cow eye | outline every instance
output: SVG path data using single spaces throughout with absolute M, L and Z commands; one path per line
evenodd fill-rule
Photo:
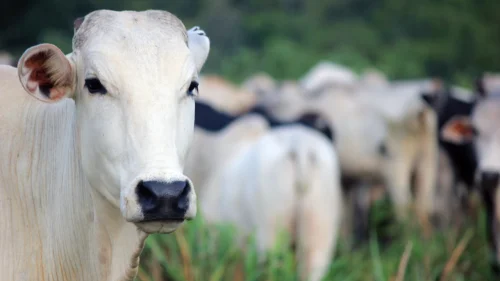
M 97 78 L 90 78 L 85 80 L 85 87 L 87 87 L 88 91 L 93 94 L 106 94 L 107 92 L 106 88 L 105 88 Z
M 192 81 L 188 89 L 188 90 L 187 94 L 191 96 L 197 96 L 198 94 L 198 87 L 199 83 L 195 81 Z

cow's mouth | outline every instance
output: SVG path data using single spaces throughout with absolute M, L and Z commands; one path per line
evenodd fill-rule
M 170 219 L 168 220 L 151 220 L 136 222 L 135 225 L 141 230 L 149 234 L 158 233 L 170 233 L 176 230 L 185 220 L 186 219 Z
M 155 216 L 146 216 L 145 218 L 136 222 L 136 223 L 141 224 L 178 224 L 183 222 L 187 220 L 191 220 L 193 218 L 187 217 L 175 217 Z
M 156 217 L 152 216 L 154 217 L 148 217 L 142 220 L 138 221 L 138 223 L 178 223 L 182 222 L 186 220 L 191 220 L 191 218 L 174 218 Z

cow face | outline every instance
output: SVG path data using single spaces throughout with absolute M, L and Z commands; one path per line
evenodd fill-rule
M 459 144 L 465 144 L 473 141 L 476 149 L 478 160 L 477 182 L 482 194 L 486 208 L 488 222 L 487 222 L 490 241 L 494 255 L 494 266 L 498 271 L 500 264 L 500 153 L 500 126 L 497 124 L 500 119 L 500 76 L 485 75 L 481 80 L 480 86 L 477 90 L 482 96 L 477 102 L 470 118 L 466 116 L 458 116 L 451 119 L 443 126 L 441 133 L 443 139 L 452 143 Z
M 112 204 L 120 209 L 125 220 L 135 223 L 146 232 L 171 232 L 183 221 L 194 217 L 196 213 L 196 196 L 190 180 L 183 174 L 184 161 L 191 141 L 194 123 L 194 99 L 198 90 L 197 76 L 207 57 L 209 49 L 209 40 L 202 31 L 196 28 L 187 32 L 182 22 L 173 15 L 163 11 L 121 12 L 103 10 L 94 12 L 75 22 L 75 34 L 73 40 L 73 53 L 66 56 L 55 46 L 47 44 L 38 45 L 27 50 L 19 62 L 19 77 L 28 93 L 45 102 L 55 102 L 67 97 L 74 98 L 76 105 L 77 131 L 83 171 L 90 185 Z

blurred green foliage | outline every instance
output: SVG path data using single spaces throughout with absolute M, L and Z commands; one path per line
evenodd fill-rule
M 206 73 L 217 73 L 237 82 L 257 71 L 265 71 L 279 79 L 296 79 L 322 58 L 345 64 L 358 71 L 368 67 L 377 67 L 393 79 L 429 76 L 439 76 L 459 82 L 470 81 L 483 71 L 500 71 L 500 22 L 497 15 L 500 10 L 500 0 L 424 0 L 418 1 L 396 0 L 119 0 L 47 0 L 43 1 L 27 0 L 3 0 L 0 12 L 0 49 L 5 49 L 19 56 L 28 47 L 41 42 L 57 43 L 64 52 L 70 52 L 70 40 L 73 32 L 72 23 L 74 19 L 96 9 L 134 10 L 155 9 L 165 9 L 177 15 L 189 27 L 199 25 L 207 31 L 212 43 L 212 50 L 205 69 Z
M 341 237 L 328 273 L 323 280 L 332 281 L 377 281 L 398 280 L 413 281 L 442 280 L 465 281 L 483 281 L 496 280 L 489 267 L 488 250 L 486 239 L 484 211 L 481 211 L 469 218 L 463 227 L 434 232 L 431 236 L 426 238 L 414 223 L 391 225 L 393 236 L 390 243 L 384 245 L 378 242 L 378 229 L 373 226 L 369 242 L 354 250 L 350 247 L 349 238 Z M 243 251 L 236 242 L 235 229 L 227 225 L 210 226 L 203 222 L 202 214 L 198 213 L 197 217 L 169 235 L 156 234 L 149 237 L 141 258 L 141 267 L 136 281 L 299 281 L 294 253 L 289 246 L 289 236 L 283 233 L 277 241 L 275 248 L 269 252 L 265 261 L 259 261 L 254 241 L 251 236 Z M 406 249 L 407 266 L 400 268 L 405 275 L 405 279 L 396 279 Z M 374 212 L 379 216 L 391 215 L 384 211 L 386 205 L 375 206 Z M 444 273 L 447 278 L 441 280 Z M 453 255 L 458 259 L 453 261 Z M 462 246 L 463 252 L 458 251 Z

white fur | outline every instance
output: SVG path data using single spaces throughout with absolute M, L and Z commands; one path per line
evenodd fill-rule
M 195 64 L 196 64 L 198 72 L 200 71 L 208 56 L 210 47 L 210 41 L 203 30 L 196 26 L 187 31 L 188 37 L 188 45 L 192 52 L 193 52 Z
M 207 54 L 193 54 L 188 45 L 183 24 L 171 14 L 158 11 L 132 12 L 117 12 L 102 10 L 88 15 L 76 34 L 73 53 L 65 56 L 53 45 L 42 44 L 29 49 L 20 60 L 19 79 L 15 68 L 7 67 L 0 68 L 0 167 L 0 224 L 5 229 L 0 235 L 0 271 L 4 280 L 69 280 L 76 281 L 99 280 L 133 280 L 137 272 L 140 253 L 148 232 L 171 232 L 179 226 L 178 222 L 141 223 L 142 214 L 134 191 L 138 180 L 158 179 L 167 181 L 188 179 L 183 173 L 184 160 L 191 140 L 194 115 L 194 101 L 185 92 L 204 62 L 195 60 Z M 25 63 L 32 55 L 49 50 L 53 53 L 46 64 L 53 76 L 54 90 L 66 95 L 57 99 L 44 96 L 33 82 L 26 78 L 33 71 Z M 108 91 L 106 95 L 90 94 L 84 86 L 85 78 L 98 77 Z M 185 218 L 196 215 L 196 196 L 193 190 L 189 196 L 190 205 Z M 59 78 L 65 75 L 72 84 L 61 84 Z M 48 103 L 44 103 L 26 94 L 23 87 L 32 95 Z M 70 88 L 75 92 L 65 91 Z
M 303 280 L 320 280 L 327 273 L 335 248 L 342 211 L 339 171 L 335 152 L 326 139 L 317 133 L 301 126 L 293 126 L 267 131 L 264 120 L 259 117 L 246 117 L 251 119 L 239 120 L 219 134 L 212 134 L 196 130 L 195 139 L 186 169 L 188 175 L 201 183 L 197 185 L 201 210 L 206 220 L 212 223 L 232 223 L 236 225 L 242 239 L 252 233 L 256 235 L 258 249 L 261 257 L 274 246 L 279 230 L 285 230 L 292 234 L 298 246 L 298 255 L 300 272 Z

